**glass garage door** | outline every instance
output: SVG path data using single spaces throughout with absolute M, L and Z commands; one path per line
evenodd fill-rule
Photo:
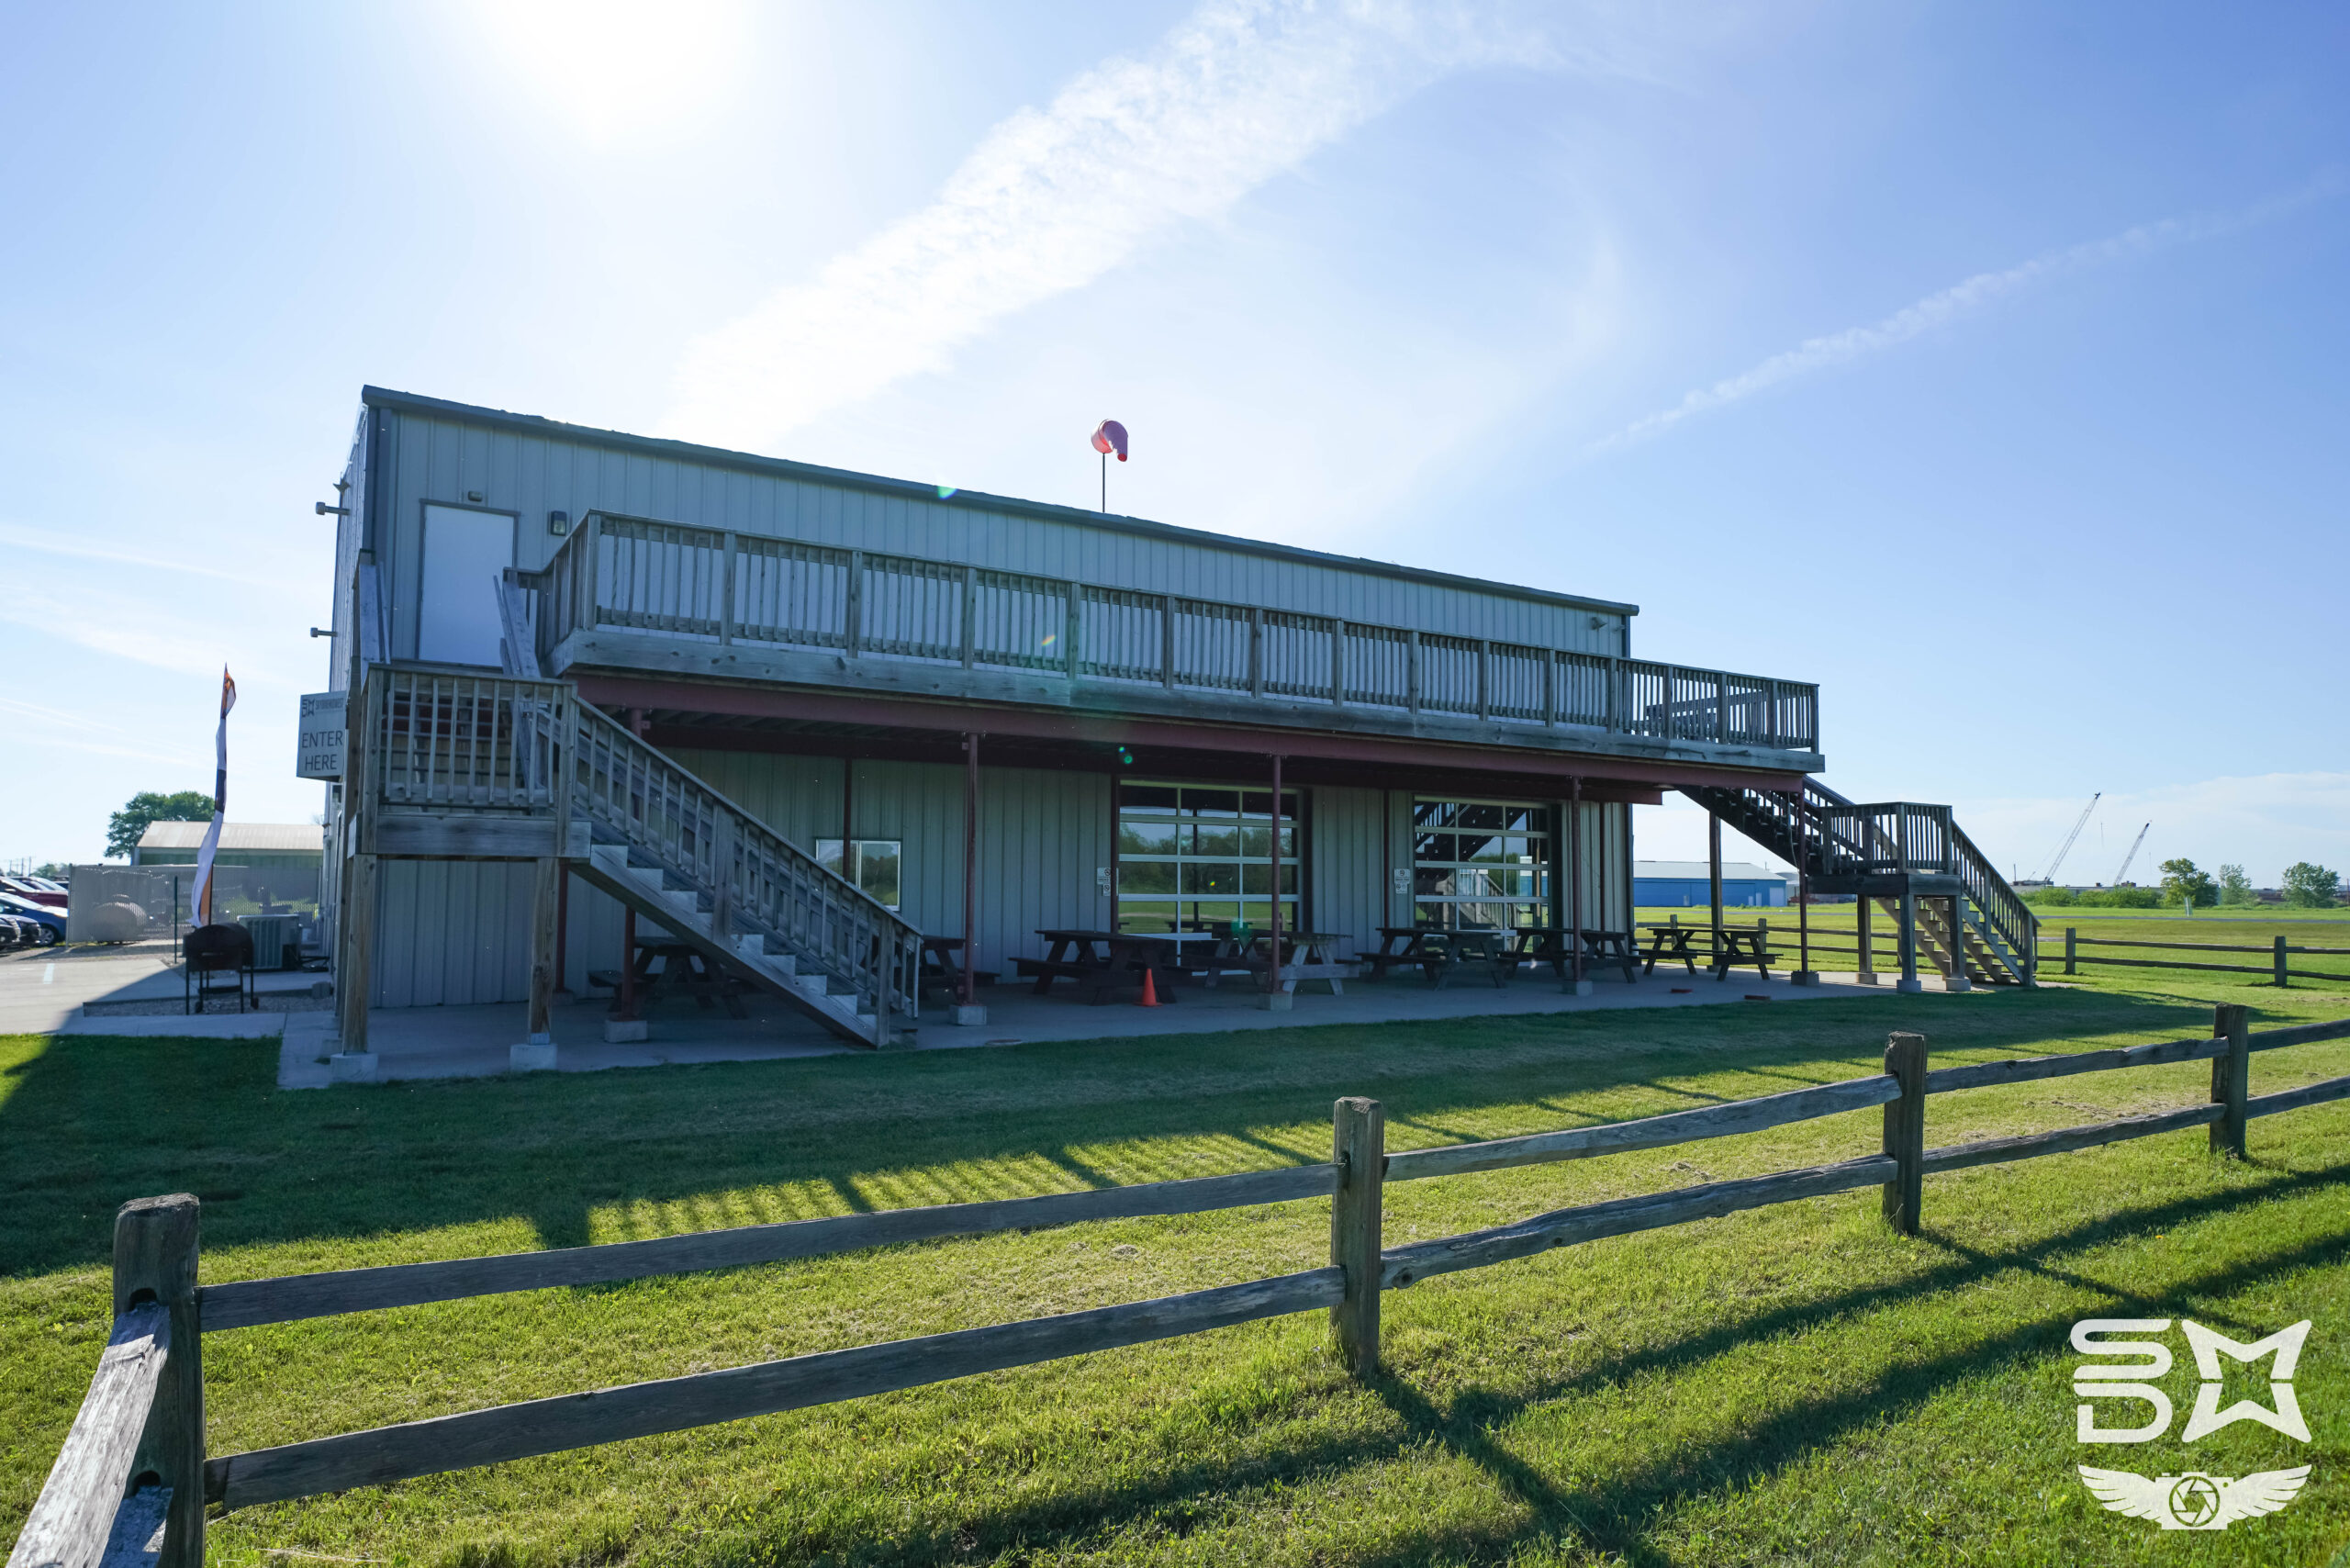
M 1237 919 L 1261 929 L 1270 924 L 1271 793 L 1225 787 L 1160 784 L 1122 784 L 1119 794 L 1117 902 L 1117 929 L 1136 932 L 1162 932 L 1226 925 Z M 1298 794 L 1285 790 L 1281 795 L 1280 893 L 1284 928 L 1295 928 L 1298 917 Z
M 1414 805 L 1414 890 L 1416 923 L 1449 929 L 1514 928 L 1550 924 L 1552 857 L 1551 810 L 1534 803 L 1420 799 Z

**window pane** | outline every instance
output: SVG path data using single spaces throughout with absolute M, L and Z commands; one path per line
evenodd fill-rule
M 1184 812 L 1194 815 L 1233 817 L 1239 812 L 1239 792 L 1232 790 L 1206 790 L 1187 788 L 1182 792 Z
M 1172 854 L 1176 852 L 1179 828 L 1171 822 L 1126 819 L 1120 823 L 1119 848 L 1121 855 Z
M 820 838 L 815 841 L 815 857 L 821 866 L 836 875 L 842 874 L 843 868 L 842 857 L 843 841 L 837 838 Z
M 1213 857 L 1229 859 L 1238 857 L 1241 847 L 1240 830 L 1236 826 L 1212 826 L 1202 824 L 1194 830 L 1195 841 L 1187 850 L 1203 857 Z
M 1460 827 L 1496 830 L 1505 827 L 1505 807 L 1489 804 L 1464 804 L 1460 807 L 1459 823 Z
M 1172 786 L 1122 785 L 1120 792 L 1122 807 L 1172 811 L 1178 806 L 1178 791 Z
M 1176 863 L 1170 860 L 1142 860 L 1120 859 L 1118 870 L 1118 885 L 1121 894 L 1171 895 L 1177 891 Z
M 1231 896 L 1239 890 L 1238 867 L 1229 862 L 1186 862 L 1181 863 L 1181 891 L 1190 894 Z
M 1450 862 L 1457 860 L 1455 836 L 1449 834 L 1422 834 L 1416 840 L 1416 858 L 1422 861 Z
M 1122 901 L 1119 907 L 1119 928 L 1124 931 L 1139 932 L 1172 931 L 1175 927 L 1177 905 L 1170 902 L 1131 902 Z
M 901 841 L 866 840 L 857 843 L 858 875 L 857 883 L 861 889 L 885 906 L 895 910 L 901 902 Z

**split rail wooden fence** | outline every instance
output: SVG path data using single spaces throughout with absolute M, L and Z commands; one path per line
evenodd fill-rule
M 2244 1006 L 2218 1007 L 2212 1037 L 1928 1070 L 1925 1036 L 1894 1033 L 1878 1075 L 1636 1120 L 1468 1144 L 1386 1153 L 1382 1106 L 1368 1099 L 1337 1100 L 1328 1163 L 1024 1198 L 861 1214 L 565 1249 L 197 1285 L 198 1201 L 184 1194 L 134 1201 L 117 1215 L 114 1328 L 87 1396 L 9 1560 L 9 1568 L 94 1568 L 98 1563 L 201 1568 L 207 1502 L 235 1509 L 890 1392 L 1318 1308 L 1329 1310 L 1337 1354 L 1359 1375 L 1377 1367 L 1382 1292 L 1570 1245 L 1870 1186 L 1881 1186 L 1883 1214 L 1898 1231 L 1918 1231 L 1924 1176 L 2207 1126 L 2210 1150 L 2242 1156 L 2248 1120 L 2350 1097 L 2350 1075 L 2255 1098 L 2247 1093 L 2252 1052 L 2350 1036 L 2350 1019 L 2253 1033 Z M 487 1408 L 218 1457 L 205 1454 L 201 1335 L 342 1313 L 756 1264 L 919 1240 L 1119 1218 L 1193 1214 L 1326 1196 L 1332 1200 L 1328 1266 L 1183 1294 Z M 1644 1149 L 1762 1130 L 1873 1106 L 1884 1107 L 1881 1152 L 1830 1164 L 1572 1207 L 1459 1236 L 1386 1248 L 1381 1231 L 1385 1185 Z M 2142 1066 L 2207 1059 L 2212 1063 L 2209 1103 L 2084 1126 L 1928 1148 L 1925 1107 L 1930 1094 Z
M 2289 969 L 2289 958 L 2298 956 L 2350 957 L 2350 947 L 2322 946 L 2289 944 L 2287 937 L 2278 934 L 2268 946 L 2097 938 L 2078 936 L 2076 927 L 2065 928 L 2064 973 L 2076 975 L 2078 964 L 2202 970 L 2266 975 L 2277 988 L 2287 988 L 2292 979 L 2350 985 L 2350 974 Z M 2262 966 L 2179 959 L 2150 959 L 2118 958 L 2080 951 L 2091 946 L 2171 950 L 2199 954 L 2254 954 L 2266 956 L 2270 961 Z

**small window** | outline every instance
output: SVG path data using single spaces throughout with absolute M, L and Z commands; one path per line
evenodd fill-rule
M 901 901 L 901 840 L 864 839 L 848 841 L 847 865 L 844 866 L 843 841 L 837 838 L 819 838 L 815 845 L 815 857 L 824 868 L 841 876 L 890 910 L 898 911 Z

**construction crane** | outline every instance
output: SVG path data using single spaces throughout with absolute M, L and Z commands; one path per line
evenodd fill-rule
M 2143 826 L 2115 876 L 2112 885 L 2117 887 L 2121 885 L 2151 826 L 2150 821 Z
M 2100 790 L 2094 795 L 2055 853 L 2041 880 L 2053 883 L 2059 868 L 2080 834 L 2101 797 Z

